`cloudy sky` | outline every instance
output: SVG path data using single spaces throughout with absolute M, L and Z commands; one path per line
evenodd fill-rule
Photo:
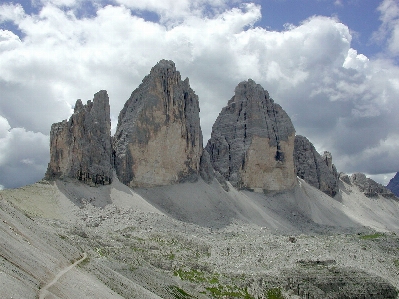
M 0 188 L 12 188 L 35 182 L 43 177 L 49 160 L 49 132 L 51 124 L 70 117 L 76 99 L 90 100 L 97 91 L 105 88 L 110 96 L 113 131 L 120 109 L 154 64 L 164 58 L 174 61 L 183 78 L 189 77 L 191 85 L 200 98 L 201 121 L 205 144 L 210 135 L 212 125 L 221 109 L 233 95 L 235 86 L 241 81 L 251 78 L 268 90 L 272 98 L 286 110 L 293 120 L 297 133 L 308 137 L 319 151 L 330 150 L 338 170 L 348 173 L 364 172 L 385 185 L 399 168 L 399 3 L 395 0 L 374 1 L 352 0 L 256 0 L 250 2 L 236 0 L 26 0 L 15 2 L 0 1 Z

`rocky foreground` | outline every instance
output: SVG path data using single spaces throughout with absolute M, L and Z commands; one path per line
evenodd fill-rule
M 85 252 L 88 257 L 49 288 L 47 298 L 397 298 L 399 267 L 399 209 L 397 200 L 383 197 L 368 198 L 357 186 L 340 181 L 341 191 L 334 200 L 302 180 L 298 180 L 298 186 L 289 192 L 265 194 L 236 190 L 231 186 L 227 192 L 215 179 L 210 185 L 202 181 L 155 188 L 133 190 L 115 180 L 111 185 L 95 188 L 73 181 L 44 182 L 18 189 L 2 191 L 0 204 L 1 278 L 0 297 L 5 298 L 37 298 L 43 287 L 65 268 L 81 258 Z M 189 197 L 192 204 L 186 204 Z

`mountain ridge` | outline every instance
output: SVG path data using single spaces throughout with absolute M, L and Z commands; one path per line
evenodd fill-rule
M 72 116 L 67 120 L 53 124 L 50 134 L 50 160 L 45 179 L 74 178 L 93 186 L 111 183 L 114 169 L 120 181 L 131 187 L 151 187 L 181 183 L 187 181 L 196 181 L 201 176 L 208 184 L 215 178 L 228 190 L 227 180 L 234 187 L 258 191 L 289 190 L 295 186 L 297 175 L 332 197 L 338 192 L 337 181 L 338 173 L 333 164 L 331 154 L 327 152 L 322 157 L 306 137 L 295 136 L 295 129 L 289 117 L 280 105 L 276 104 L 267 91 L 251 79 L 239 83 L 235 90 L 235 94 L 221 111 L 213 127 L 211 137 L 204 149 L 199 116 L 199 99 L 190 86 L 188 77 L 183 81 L 173 61 L 161 60 L 151 70 L 139 86 L 132 93 L 120 113 L 115 134 L 111 137 L 110 126 L 109 99 L 106 91 L 101 91 L 95 94 L 93 100 L 84 105 L 78 99 Z M 367 178 L 367 185 L 389 196 L 389 190 Z
M 235 95 L 222 110 L 207 147 L 203 149 L 201 128 L 199 124 L 199 102 L 187 79 L 182 80 L 172 61 L 161 60 L 130 97 L 119 117 L 117 133 L 111 138 L 109 124 L 109 100 L 105 91 L 96 94 L 93 100 L 84 105 L 78 100 L 71 119 L 53 125 L 51 135 L 51 158 L 45 179 L 35 184 L 16 189 L 0 191 L 0 273 L 0 297 L 37 298 L 42 287 L 46 289 L 46 298 L 202 298 L 280 298 L 293 299 L 304 298 L 397 299 L 399 287 L 397 278 L 399 238 L 399 201 L 387 189 L 359 173 L 351 174 L 337 173 L 330 153 L 319 154 L 308 139 L 297 135 L 289 117 L 261 86 L 250 80 L 238 84 Z M 87 258 L 57 281 L 53 279 L 59 274 L 87 254 Z

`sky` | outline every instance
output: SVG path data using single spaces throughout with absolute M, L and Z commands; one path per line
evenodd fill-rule
M 238 83 L 251 78 L 268 90 L 270 95 L 291 117 L 297 134 L 306 136 L 319 152 L 330 151 L 338 171 L 348 173 L 363 172 L 385 186 L 399 169 L 399 3 L 395 0 L 254 0 L 250 2 L 235 0 L 27 0 L 17 2 L 0 0 L 0 188 L 15 188 L 43 179 L 49 160 L 49 135 L 51 124 L 71 117 L 76 99 L 91 100 L 96 92 L 103 89 L 107 90 L 110 97 L 112 130 L 116 128 L 118 114 L 131 93 L 159 60 L 169 59 L 174 61 L 183 78 L 189 77 L 191 86 L 199 97 L 201 123 L 205 145 L 210 135 L 212 126 L 222 108 L 234 94 L 234 89 Z

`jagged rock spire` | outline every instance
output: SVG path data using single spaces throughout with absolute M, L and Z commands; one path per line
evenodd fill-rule
M 110 110 L 108 94 L 104 89 L 95 94 L 93 101 L 88 101 L 86 105 L 83 105 L 81 100 L 77 100 L 74 110 L 74 114 L 69 119 L 52 125 L 50 135 L 50 162 L 45 177 L 47 179 L 68 178 L 75 178 L 84 182 L 90 185 L 105 184 L 111 183 L 112 179 L 112 162 L 111 135 Z
M 172 184 L 188 180 L 196 180 L 198 177 L 203 146 L 202 141 L 202 133 L 200 125 L 198 97 L 190 87 L 188 78 L 183 81 L 173 62 L 162 59 L 158 64 L 153 67 L 149 75 L 145 77 L 139 87 L 133 92 L 120 113 L 116 132 L 113 140 L 115 159 L 115 167 L 118 178 L 124 183 L 132 187 L 146 187 Z
M 319 189 L 333 198 L 337 194 L 339 189 L 338 182 L 338 173 L 332 161 L 332 156 L 330 152 L 325 151 L 322 156 L 318 153 L 312 143 L 304 136 L 297 135 L 295 139 L 294 156 L 295 167 L 297 176 L 303 179 L 311 185 Z
M 267 91 L 250 79 L 239 83 L 235 90 L 235 94 L 225 107 L 221 111 L 212 129 L 211 137 L 205 149 L 209 152 L 212 166 L 217 171 L 235 186 L 241 188 L 275 190 L 283 190 L 291 188 L 296 184 L 296 176 L 294 170 L 293 154 L 295 130 L 290 119 L 283 109 L 271 99 Z

